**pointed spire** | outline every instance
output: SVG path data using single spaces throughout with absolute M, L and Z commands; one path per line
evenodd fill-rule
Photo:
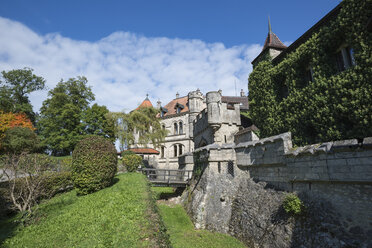
M 266 39 L 265 42 L 263 49 L 264 50 L 268 47 L 280 49 L 285 49 L 286 47 L 280 40 L 275 33 L 272 32 L 271 24 L 269 15 L 268 17 L 268 34 Z
M 270 18 L 270 16 L 268 16 L 268 22 L 269 34 L 273 33 L 272 32 Z
M 148 97 L 149 95 L 150 94 L 146 94 L 146 98 L 145 99 L 136 109 L 137 110 L 141 108 L 148 107 L 153 107 L 152 103 L 151 102 Z

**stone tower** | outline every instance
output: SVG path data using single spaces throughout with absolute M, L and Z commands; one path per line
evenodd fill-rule
M 193 91 L 189 92 L 188 96 L 189 108 L 189 129 L 190 137 L 193 137 L 193 122 L 196 118 L 197 115 L 204 109 L 203 96 L 203 95 L 198 88 L 196 91 Z
M 208 125 L 210 125 L 213 129 L 215 131 L 221 126 L 222 120 L 221 121 L 222 115 L 221 117 L 222 111 L 221 106 L 222 104 L 221 99 L 222 97 L 220 92 L 218 91 L 211 91 L 213 92 L 208 92 L 206 95 L 207 110 L 208 118 Z

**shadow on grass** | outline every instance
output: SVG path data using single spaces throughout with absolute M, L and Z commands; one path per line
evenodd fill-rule
M 17 216 L 14 212 L 6 215 L 1 216 L 0 219 L 0 247 L 2 247 L 3 243 L 6 239 L 11 237 L 14 236 L 15 232 L 17 229 L 21 224 L 21 223 L 18 219 L 18 214 Z

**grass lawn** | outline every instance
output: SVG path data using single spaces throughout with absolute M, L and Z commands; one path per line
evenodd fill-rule
M 195 230 L 193 225 L 189 217 L 186 212 L 182 206 L 177 204 L 171 205 L 167 205 L 160 203 L 158 203 L 159 210 L 164 223 L 167 229 L 167 233 L 169 234 L 170 238 L 171 245 L 175 248 L 207 248 L 211 247 L 216 248 L 222 247 L 220 248 L 242 248 L 246 246 L 235 238 L 225 234 L 216 233 L 205 230 Z M 171 194 L 174 190 L 171 188 L 159 188 L 153 187 L 152 190 L 158 195 L 162 194 L 164 195 Z
M 0 223 L 0 233 L 11 233 L 1 246 L 5 247 L 158 247 L 159 243 L 165 242 L 160 229 L 159 218 L 154 210 L 149 187 L 143 175 L 135 173 L 117 175 L 117 182 L 112 186 L 92 194 L 78 197 L 75 191 L 68 192 L 57 196 L 39 205 L 34 223 L 25 227 L 15 227 L 12 219 Z M 14 228 L 14 232 L 8 232 L 10 228 Z

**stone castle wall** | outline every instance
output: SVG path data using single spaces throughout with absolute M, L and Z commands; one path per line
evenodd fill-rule
M 250 231 L 245 229 L 247 225 L 252 225 L 251 220 L 263 214 L 262 219 L 258 224 L 269 227 L 274 225 L 271 219 L 275 211 L 279 211 L 284 191 L 296 192 L 316 205 L 314 219 L 318 221 L 310 228 L 314 234 L 304 234 L 307 229 L 302 229 L 294 224 L 280 227 L 277 235 L 288 240 L 296 240 L 300 235 L 309 236 L 309 240 L 317 240 L 318 244 L 326 247 L 331 241 L 339 247 L 343 244 L 352 245 L 371 244 L 372 224 L 372 138 L 365 138 L 361 144 L 356 140 L 336 141 L 296 148 L 292 148 L 291 133 L 285 133 L 280 135 L 262 139 L 235 144 L 211 145 L 197 149 L 194 153 L 194 170 L 199 167 L 201 172 L 192 185 L 188 193 L 184 195 L 187 208 L 196 226 L 227 233 L 237 236 Z M 254 182 L 261 182 L 267 185 L 257 190 Z M 268 208 L 257 203 L 266 198 Z M 272 192 L 262 194 L 268 187 L 276 189 Z M 239 237 L 248 244 L 252 238 Z M 271 241 L 264 241 L 270 246 L 275 247 Z M 320 220 L 316 217 L 325 215 Z M 275 205 L 271 199 L 276 199 Z M 251 236 L 256 236 L 254 230 Z M 257 191 L 256 194 L 251 188 Z

